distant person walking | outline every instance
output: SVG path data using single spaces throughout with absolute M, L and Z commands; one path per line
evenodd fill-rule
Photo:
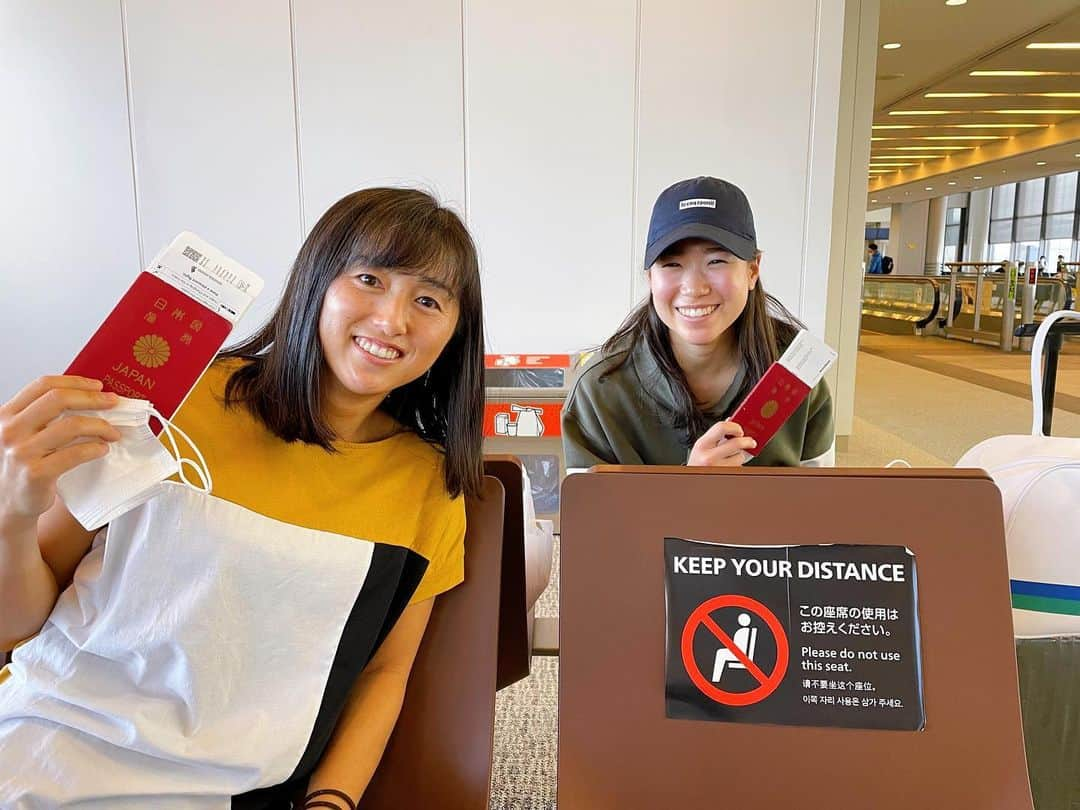
M 867 270 L 867 274 L 883 274 L 882 261 L 882 257 L 879 251 L 876 243 L 871 243 L 867 246 L 870 252 Z

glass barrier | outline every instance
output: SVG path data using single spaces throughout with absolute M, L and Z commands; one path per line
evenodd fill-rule
M 862 313 L 864 317 L 874 317 L 897 321 L 909 322 L 913 327 L 921 328 L 931 323 L 938 314 L 941 298 L 937 280 L 929 277 L 872 277 L 864 277 L 862 300 Z
M 1058 279 L 1039 279 L 1036 287 L 1035 312 L 1036 318 L 1040 319 L 1060 309 L 1071 308 L 1072 304 L 1071 288 L 1063 281 Z
M 954 281 L 943 277 L 942 285 L 954 284 L 959 306 L 946 329 L 947 336 L 958 337 L 991 344 L 1001 345 L 1003 338 L 1003 316 L 1008 304 L 1009 276 L 996 267 L 974 272 L 957 272 Z M 1070 289 L 1060 279 L 1038 278 L 1028 300 L 1033 307 L 1028 318 L 1037 323 L 1052 312 L 1073 305 Z M 1014 318 L 1008 335 L 1024 322 L 1024 299 L 1026 286 L 1021 275 L 1020 282 L 1015 285 Z

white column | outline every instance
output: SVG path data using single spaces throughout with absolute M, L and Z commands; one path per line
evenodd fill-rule
M 927 229 L 929 201 L 923 200 L 899 205 L 899 214 L 893 221 L 898 222 L 902 240 L 896 243 L 893 255 L 895 264 L 894 275 L 923 275 L 925 264 L 925 246 L 927 242 Z
M 825 339 L 838 351 L 838 359 L 830 371 L 828 381 L 833 397 L 836 435 L 843 437 L 850 435 L 853 427 L 856 362 L 861 315 L 866 199 L 866 175 L 869 159 L 880 0 L 846 0 L 844 14 L 835 175 L 826 306 Z M 899 217 L 893 215 L 889 228 L 898 226 Z
M 890 206 L 890 225 L 887 253 L 894 258 L 894 275 L 904 272 L 900 266 L 900 256 L 903 243 L 903 206 L 897 202 Z
M 947 197 L 939 197 L 930 200 L 928 215 L 925 249 L 924 274 L 934 276 L 939 275 L 940 269 L 944 256 L 944 242 L 947 201 Z
M 992 188 L 986 188 L 970 192 L 969 200 L 967 230 L 967 241 L 968 247 L 964 254 L 967 261 L 985 261 L 988 254 L 988 245 Z

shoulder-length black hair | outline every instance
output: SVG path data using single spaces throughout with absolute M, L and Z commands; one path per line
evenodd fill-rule
M 333 453 L 335 436 L 325 420 L 321 406 L 322 374 L 327 373 L 318 328 L 322 302 L 330 284 L 349 267 L 356 265 L 433 275 L 446 283 L 459 304 L 459 318 L 454 334 L 427 374 L 391 392 L 379 407 L 444 453 L 445 488 L 451 496 L 478 494 L 481 485 L 484 352 L 481 294 L 477 250 L 460 217 L 424 192 L 410 189 L 374 188 L 357 191 L 336 202 L 318 221 L 303 244 L 293 264 L 281 302 L 267 324 L 255 335 L 221 355 L 248 360 L 229 377 L 224 394 L 227 407 L 242 403 L 280 439 L 316 444 Z
M 624 356 L 604 372 L 604 377 L 621 366 L 630 358 L 632 350 L 643 343 L 649 349 L 670 385 L 675 405 L 674 427 L 686 434 L 687 447 L 691 445 L 713 424 L 694 397 L 685 374 L 678 363 L 671 346 L 669 330 L 657 314 L 651 295 L 623 321 L 614 335 L 605 342 L 601 349 L 603 355 L 624 352 Z M 779 300 L 766 293 L 760 279 L 749 293 L 745 308 L 730 328 L 734 330 L 737 354 L 747 372 L 733 402 L 741 402 L 804 325 Z M 760 251 L 754 259 L 760 260 Z

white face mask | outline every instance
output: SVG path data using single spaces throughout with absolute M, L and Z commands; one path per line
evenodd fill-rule
M 147 501 L 160 491 L 165 480 L 177 474 L 184 485 L 208 494 L 213 486 L 203 455 L 186 434 L 165 419 L 145 400 L 123 398 L 111 409 L 87 411 L 71 411 L 67 413 L 102 418 L 117 428 L 122 438 L 110 444 L 108 454 L 70 470 L 59 477 L 57 484 L 58 493 L 68 509 L 85 529 L 94 531 L 133 508 Z M 174 453 L 169 452 L 154 435 L 149 425 L 150 416 L 159 421 Z M 181 456 L 173 432 L 180 434 L 197 456 L 199 464 Z M 195 485 L 185 476 L 185 464 L 196 472 L 201 483 Z

